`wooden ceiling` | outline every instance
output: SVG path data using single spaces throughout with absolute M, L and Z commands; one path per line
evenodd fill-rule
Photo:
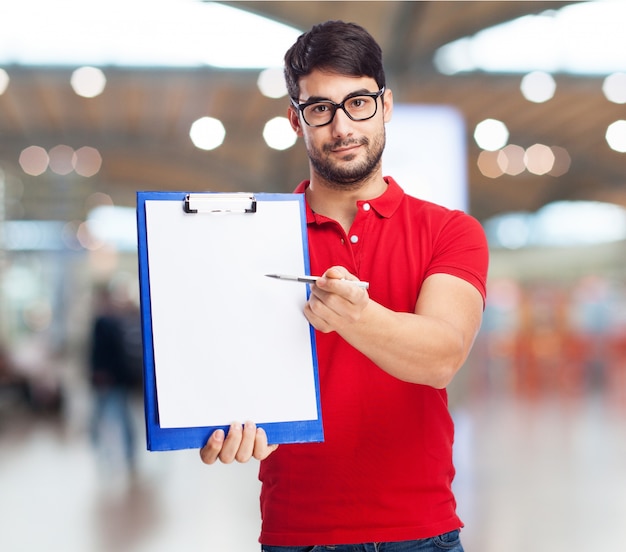
M 258 72 L 217 70 L 212 68 L 185 70 L 104 68 L 108 82 L 104 94 L 88 100 L 73 93 L 68 82 L 74 68 L 40 68 L 11 66 L 4 68 L 12 80 L 0 100 L 0 165 L 5 175 L 6 218 L 75 220 L 85 218 L 92 192 L 108 193 L 117 204 L 134 206 L 136 190 L 204 190 L 289 191 L 308 174 L 307 158 L 301 144 L 284 151 L 269 150 L 261 136 L 265 121 L 286 111 L 286 99 L 265 99 L 255 86 Z M 607 125 L 624 117 L 624 107 L 607 101 L 601 91 L 602 79 L 556 75 L 557 91 L 553 99 L 543 104 L 530 104 L 519 92 L 520 75 L 480 75 L 440 76 L 432 65 L 433 54 L 439 46 L 488 26 L 523 15 L 563 6 L 569 2 L 470 2 L 342 2 L 227 2 L 305 29 L 328 18 L 354 21 L 368 28 L 384 48 L 387 73 L 397 102 L 455 105 L 465 118 L 468 136 L 468 169 L 470 211 L 481 220 L 509 210 L 536 210 L 548 202 L 561 199 L 607 200 L 626 205 L 625 156 L 609 149 L 604 138 Z M 567 149 L 572 159 L 570 170 L 562 177 L 536 176 L 529 173 L 492 179 L 481 175 L 476 164 L 479 151 L 471 136 L 476 123 L 491 116 L 507 123 L 511 142 L 527 147 L 537 142 Z M 74 173 L 60 177 L 48 171 L 37 178 L 24 174 L 17 160 L 22 149 L 33 144 L 49 149 L 59 144 L 96 147 L 104 159 L 100 173 L 88 179 Z M 187 135 L 192 122 L 205 114 L 222 119 L 228 132 L 222 147 L 208 152 L 195 148 Z

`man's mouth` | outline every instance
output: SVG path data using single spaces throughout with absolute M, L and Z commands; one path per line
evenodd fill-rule
M 330 150 L 335 153 L 340 153 L 349 152 L 361 146 L 358 144 L 354 145 L 348 146 L 344 146 L 336 149 Z
M 359 147 L 364 144 L 358 141 L 351 141 L 349 142 L 345 142 L 337 143 L 327 147 L 327 151 L 334 153 L 342 153 L 351 151 Z

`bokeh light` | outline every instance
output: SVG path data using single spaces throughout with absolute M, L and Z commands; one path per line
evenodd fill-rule
M 602 89 L 605 96 L 608 100 L 614 103 L 621 104 L 626 103 L 626 73 L 618 72 L 608 75 L 603 82 Z
M 497 157 L 498 163 L 503 173 L 514 176 L 521 174 L 526 169 L 525 160 L 525 150 L 520 146 L 512 144 L 509 144 L 500 151 Z
M 0 68 L 0 95 L 2 95 L 6 90 L 9 84 L 10 80 L 10 78 L 8 74 L 4 69 Z
M 77 251 L 82 249 L 82 245 L 78 238 L 78 232 L 82 221 L 78 220 L 73 220 L 65 224 L 62 230 L 61 238 L 64 244 L 68 249 L 72 250 Z
M 74 152 L 72 159 L 72 165 L 76 173 L 85 177 L 91 177 L 98 173 L 102 164 L 102 158 L 98 150 L 95 148 L 87 146 L 83 146 Z
M 619 120 L 612 123 L 607 129 L 605 137 L 608 144 L 614 150 L 621 153 L 626 152 L 626 120 Z
M 541 71 L 535 71 L 523 76 L 521 83 L 520 88 L 523 95 L 527 100 L 536 103 L 543 103 L 553 98 L 556 88 L 556 84 L 554 79 L 551 74 Z
M 85 201 L 85 211 L 88 212 L 98 207 L 105 206 L 114 206 L 114 202 L 110 195 L 103 192 L 95 192 L 88 196 Z
M 100 240 L 96 238 L 90 230 L 87 222 L 81 222 L 78 226 L 76 233 L 77 239 L 81 246 L 87 250 L 94 251 L 102 247 L 103 247 L 104 243 Z
M 49 161 L 49 156 L 45 149 L 39 146 L 30 146 L 21 151 L 19 158 L 19 163 L 23 171 L 27 174 L 34 176 L 38 176 L 44 173 L 48 167 Z
M 284 78 L 283 68 L 269 68 L 264 70 L 260 73 L 257 81 L 257 85 L 260 91 L 264 96 L 275 99 L 283 97 L 287 94 L 287 90 Z
M 503 171 L 498 160 L 500 153 L 499 151 L 489 151 L 485 150 L 478 155 L 477 166 L 483 175 L 489 178 L 496 178 L 502 176 L 504 172 Z
M 552 146 L 551 148 L 554 155 L 554 163 L 553 167 L 548 174 L 555 177 L 561 176 L 567 173 L 571 165 L 571 157 L 566 149 L 558 146 Z
M 525 150 L 520 145 L 510 144 L 499 150 L 493 151 L 484 150 L 480 153 L 477 160 L 477 165 L 481 173 L 488 178 L 497 178 L 504 175 L 516 176 L 527 170 L 532 174 L 541 175 L 547 174 L 553 177 L 558 177 L 567 173 L 571 165 L 571 157 L 566 149 L 558 146 L 551 147 L 541 144 L 536 144 Z
M 550 147 L 542 144 L 535 144 L 527 148 L 525 155 L 525 161 L 528 171 L 537 175 L 543 175 L 548 173 L 553 168 L 555 157 Z
M 87 98 L 92 98 L 101 94 L 106 86 L 106 77 L 100 68 L 85 66 L 75 70 L 72 74 L 70 82 L 75 93 L 80 96 Z
M 222 122 L 216 118 L 205 116 L 192 123 L 189 135 L 193 143 L 197 148 L 205 150 L 212 150 L 220 146 L 224 140 L 226 132 Z
M 49 156 L 49 168 L 55 173 L 59 175 L 66 175 L 73 171 L 73 164 L 74 150 L 70 146 L 64 145 L 57 145 L 49 150 L 48 154 Z
M 477 124 L 474 134 L 474 138 L 478 146 L 482 149 L 490 151 L 494 151 L 500 149 L 507 143 L 509 136 L 509 132 L 505 124 L 501 121 L 495 119 L 489 118 Z
M 263 137 L 267 145 L 271 148 L 277 150 L 284 150 L 294 145 L 297 139 L 297 136 L 286 117 L 275 117 L 266 123 L 263 133 Z

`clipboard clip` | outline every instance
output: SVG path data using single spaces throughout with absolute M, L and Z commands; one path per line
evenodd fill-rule
M 193 214 L 198 213 L 255 213 L 257 209 L 257 202 L 254 194 L 237 192 L 239 193 L 209 193 L 187 194 L 183 202 L 183 208 L 184 212 Z

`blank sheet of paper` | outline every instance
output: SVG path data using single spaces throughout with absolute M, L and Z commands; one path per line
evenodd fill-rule
M 310 327 L 302 312 L 307 296 L 307 285 L 266 278 L 267 273 L 302 274 L 305 266 L 300 201 L 257 201 L 257 213 L 185 213 L 179 201 L 146 200 L 145 204 L 152 332 L 159 424 L 161 428 L 173 428 L 226 425 L 232 422 L 250 420 L 260 423 L 314 420 L 318 418 L 313 346 Z

